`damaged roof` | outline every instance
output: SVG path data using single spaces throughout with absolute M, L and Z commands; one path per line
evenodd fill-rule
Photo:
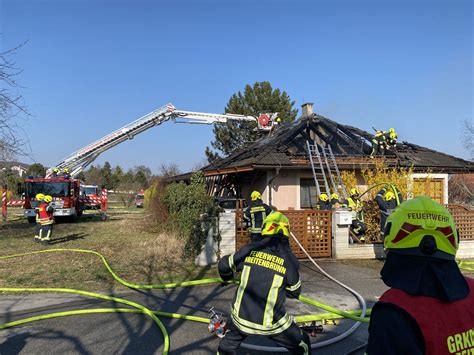
M 269 136 L 261 138 L 244 148 L 236 151 L 232 154 L 209 165 L 203 169 L 206 175 L 213 175 L 227 173 L 270 168 L 311 168 L 307 155 L 306 140 L 312 144 L 317 143 L 323 146 L 330 146 L 333 152 L 340 169 L 359 169 L 363 166 L 373 163 L 370 158 L 372 134 L 352 126 L 340 124 L 318 114 L 312 114 L 311 116 L 303 117 L 291 123 L 281 125 Z M 473 163 L 447 154 L 406 142 L 397 143 L 396 151 L 387 151 L 385 157 L 387 166 L 395 166 L 412 167 L 417 171 L 425 171 L 453 173 L 458 172 L 474 172 Z

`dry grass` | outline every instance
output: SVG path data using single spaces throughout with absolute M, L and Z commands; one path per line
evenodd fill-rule
M 102 253 L 116 273 L 129 282 L 152 284 L 215 276 L 215 268 L 205 269 L 197 267 L 190 261 L 182 261 L 183 242 L 173 235 L 156 233 L 148 221 L 149 219 L 144 210 L 115 208 L 110 211 L 110 218 L 105 222 L 100 221 L 97 214 L 87 214 L 76 223 L 59 223 L 54 226 L 52 246 L 43 246 L 33 242 L 34 227 L 23 220 L 12 221 L 0 226 L 0 255 L 8 255 L 55 248 L 68 248 L 89 249 Z M 29 256 L 6 260 L 0 260 L 0 287 L 65 287 L 92 290 L 115 290 L 124 288 L 110 276 L 100 260 L 93 255 L 65 252 L 60 252 Z

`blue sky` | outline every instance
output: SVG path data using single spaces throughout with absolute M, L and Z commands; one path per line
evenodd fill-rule
M 29 139 L 32 152 L 26 162 L 37 161 L 49 166 L 76 150 L 168 102 L 172 102 L 178 109 L 221 113 L 232 94 L 257 81 L 265 80 L 288 93 L 298 108 L 306 101 L 315 102 L 315 111 L 336 121 L 370 131 L 372 126 L 385 129 L 395 126 L 401 139 L 464 158 L 470 158 L 460 142 L 464 120 L 472 121 L 473 103 L 473 42 L 472 2 L 459 0 L 297 1 L 172 1 L 0 0 L 0 38 L 2 51 L 27 41 L 15 56 L 16 64 L 24 71 L 18 79 L 23 88 L 21 92 L 33 117 L 20 122 Z M 204 150 L 213 138 L 212 127 L 168 123 L 152 129 L 108 151 L 97 159 L 96 163 L 110 162 L 127 168 L 145 164 L 156 172 L 161 163 L 176 163 L 185 172 L 205 159 Z

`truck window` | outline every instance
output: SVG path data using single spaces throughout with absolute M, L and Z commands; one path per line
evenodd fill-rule
M 38 193 L 42 193 L 46 195 L 50 195 L 54 197 L 65 197 L 70 196 L 71 184 L 70 182 L 26 182 L 26 198 L 34 198 Z

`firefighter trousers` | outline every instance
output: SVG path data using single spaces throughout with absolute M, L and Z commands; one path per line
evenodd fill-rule
M 281 346 L 285 347 L 290 354 L 311 354 L 311 345 L 309 335 L 298 327 L 295 323 L 293 323 L 289 328 L 282 332 L 274 335 L 269 335 L 267 336 Z M 228 328 L 229 329 L 224 338 L 219 342 L 218 353 L 220 355 L 236 355 L 241 343 L 246 339 L 247 335 L 239 331 L 230 320 Z
M 51 239 L 52 232 L 53 230 L 53 225 L 51 224 L 47 224 L 49 225 L 40 225 L 39 234 L 39 240 L 42 242 L 49 242 Z

